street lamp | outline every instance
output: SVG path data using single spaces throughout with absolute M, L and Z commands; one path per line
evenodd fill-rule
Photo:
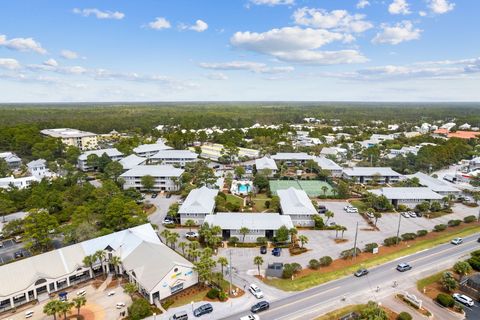
M 400 230 L 401 218 L 402 216 L 400 212 L 399 213 L 398 227 L 397 229 L 396 244 L 397 245 L 398 245 L 399 237 Z
M 153 313 L 154 320 L 156 320 L 156 313 Z

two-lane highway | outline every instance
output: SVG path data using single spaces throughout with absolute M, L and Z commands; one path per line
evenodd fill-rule
M 403 288 L 411 287 L 416 280 L 431 272 L 437 272 L 449 267 L 460 258 L 467 258 L 470 252 L 480 248 L 480 244 L 477 242 L 478 234 L 464 238 L 464 243 L 460 245 L 445 244 L 419 252 L 404 258 L 398 259 L 371 269 L 369 275 L 359 278 L 349 276 L 300 292 L 292 292 L 291 296 L 270 303 L 270 310 L 260 313 L 261 320 L 304 319 L 310 319 L 347 304 L 364 303 L 370 300 L 377 300 Z M 395 269 L 399 262 L 408 262 L 414 269 L 401 273 Z M 237 319 L 250 313 L 247 308 L 223 319 L 230 320 Z M 399 288 L 393 288 L 394 280 L 399 284 Z M 346 301 L 341 301 L 344 296 Z M 376 291 L 377 286 L 381 289 Z

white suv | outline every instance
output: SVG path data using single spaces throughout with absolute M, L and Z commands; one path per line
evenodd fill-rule
M 260 288 L 256 285 L 255 284 L 251 284 L 249 287 L 249 291 L 258 299 L 260 299 L 264 297 L 264 295 Z
M 472 307 L 474 306 L 474 301 L 469 297 L 468 296 L 457 293 L 455 293 L 452 295 L 455 300 L 461 303 L 469 306 Z

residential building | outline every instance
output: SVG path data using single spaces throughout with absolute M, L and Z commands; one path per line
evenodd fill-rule
M 145 190 L 145 189 L 141 181 L 143 176 L 152 176 L 155 181 L 152 190 L 155 191 L 178 191 L 180 187 L 179 180 L 184 171 L 183 169 L 176 168 L 170 165 L 139 165 L 123 173 L 120 177 L 124 179 L 125 182 L 123 186 L 124 190 L 132 188 L 139 190 Z
M 222 156 L 223 145 L 221 144 L 204 143 L 201 147 L 201 152 L 200 157 L 205 159 L 209 159 L 214 161 L 218 161 Z M 260 157 L 260 152 L 257 150 L 245 148 L 239 148 L 238 157 L 233 160 L 237 161 L 241 158 L 254 159 Z M 191 151 L 194 151 L 194 148 L 190 148 Z
M 41 134 L 52 137 L 61 139 L 62 143 L 69 146 L 73 146 L 78 148 L 83 151 L 97 148 L 97 144 L 98 142 L 97 138 L 97 134 L 80 130 L 68 128 L 58 128 L 54 129 L 47 129 L 41 130 Z
M 18 156 L 11 152 L 4 152 L 0 153 L 0 159 L 2 159 L 6 162 L 9 169 L 13 170 L 17 169 L 21 166 L 22 162 L 21 158 L 18 157 Z
M 410 179 L 416 177 L 421 185 L 429 188 L 433 191 L 443 196 L 453 195 L 454 196 L 459 196 L 462 192 L 461 190 L 454 187 L 450 184 L 421 172 L 414 173 L 416 174 L 405 176 Z
M 134 153 L 141 157 L 149 158 L 160 151 L 173 149 L 173 148 L 166 145 L 165 144 L 162 140 L 158 140 L 156 143 L 152 144 L 144 144 L 137 147 L 133 149 Z
M 129 170 L 136 166 L 145 164 L 147 160 L 147 158 L 140 157 L 135 154 L 132 154 L 120 160 L 119 161 L 119 162 L 123 167 L 124 170 Z
M 45 177 L 52 177 L 54 174 L 48 169 L 47 165 L 47 161 L 43 159 L 39 159 L 29 162 L 27 165 L 28 170 L 31 175 L 37 177 L 41 179 Z
M 275 162 L 272 158 L 265 156 L 263 157 L 255 160 L 255 164 L 256 170 L 257 172 L 261 172 L 263 170 L 270 170 L 271 172 L 270 176 L 272 176 L 276 174 L 278 170 L 278 168 Z
M 347 153 L 347 150 L 343 148 L 335 147 L 323 147 L 321 151 L 320 152 L 320 156 L 338 159 L 341 159 L 345 157 Z
M 206 216 L 205 223 L 212 225 L 219 226 L 222 230 L 222 235 L 223 239 L 227 240 L 232 237 L 237 237 L 240 241 L 251 242 L 255 242 L 260 237 L 264 237 L 271 240 L 276 236 L 276 232 L 280 227 L 284 226 L 290 229 L 294 227 L 290 216 L 281 215 L 277 213 L 219 213 Z M 249 232 L 245 236 L 239 231 L 243 228 L 248 228 Z
M 402 175 L 396 172 L 388 167 L 355 167 L 351 168 L 344 168 L 342 176 L 347 179 L 354 180 L 359 183 L 365 183 L 374 182 L 382 184 L 385 183 L 393 183 L 397 182 L 401 179 Z
M 476 157 L 469 161 L 468 166 L 468 170 L 473 171 L 477 169 L 480 169 L 480 157 Z
M 123 153 L 122 153 L 115 148 L 110 148 L 108 149 L 103 149 L 87 151 L 82 154 L 78 157 L 77 163 L 77 167 L 82 171 L 86 171 L 95 170 L 96 168 L 88 165 L 88 156 L 93 155 L 95 155 L 100 158 L 101 157 L 105 154 L 113 161 L 117 161 L 121 160 L 124 156 Z
M 5 189 L 9 189 L 13 186 L 19 189 L 23 189 L 29 187 L 32 183 L 37 182 L 41 180 L 40 178 L 35 176 L 31 176 L 16 178 L 13 176 L 9 176 L 11 177 L 0 178 L 0 188 Z
M 399 205 L 404 205 L 408 207 L 413 208 L 417 205 L 423 202 L 441 201 L 445 197 L 433 191 L 427 187 L 384 187 L 384 188 L 372 190 L 369 190 L 370 193 L 380 196 L 383 195 L 396 207 Z
M 313 160 L 314 156 L 309 155 L 306 153 L 276 153 L 278 154 L 272 156 L 271 158 L 276 161 L 286 163 L 284 164 L 290 165 L 303 164 L 307 162 L 309 160 Z
M 178 212 L 180 216 L 180 220 L 182 225 L 184 225 L 186 221 L 190 219 L 194 221 L 196 225 L 202 225 L 206 216 L 214 213 L 215 205 L 215 198 L 218 194 L 218 189 L 210 189 L 205 186 L 200 188 L 194 189 L 189 193 L 187 197 L 183 203 L 180 207 Z
M 189 150 L 161 150 L 149 158 L 149 162 L 153 164 L 167 164 L 176 166 L 184 168 L 187 163 L 197 161 L 198 156 L 199 155 Z
M 321 157 L 316 157 L 314 160 L 319 166 L 322 170 L 329 171 L 332 177 L 338 177 L 342 176 L 343 168 L 336 163 L 334 161 L 323 156 L 319 156 Z
M 195 285 L 199 280 L 193 264 L 161 242 L 150 223 L 96 238 L 0 266 L 0 310 L 12 309 L 35 300 L 48 300 L 48 294 L 63 291 L 67 288 L 78 284 L 104 272 L 115 272 L 123 275 L 138 286 L 140 294 L 146 297 L 150 303 L 164 299 L 184 289 Z M 83 263 L 83 259 L 87 256 L 94 254 L 98 251 L 104 251 L 106 258 L 105 262 L 96 261 L 91 268 Z M 110 263 L 113 257 L 119 257 L 121 262 L 117 267 Z
M 281 214 L 291 216 L 292 223 L 296 226 L 314 226 L 314 221 L 313 219 L 314 215 L 318 214 L 310 199 L 304 190 L 301 190 L 291 187 L 290 188 L 281 190 L 277 190 L 277 194 L 280 199 Z

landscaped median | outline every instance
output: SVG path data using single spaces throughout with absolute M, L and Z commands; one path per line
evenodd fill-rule
M 264 280 L 265 283 L 285 291 L 300 291 L 352 274 L 360 268 L 367 268 L 376 266 L 404 256 L 410 255 L 420 251 L 434 247 L 440 244 L 448 243 L 452 239 L 458 237 L 465 237 L 475 233 L 480 232 L 480 223 L 476 222 L 468 225 L 464 224 L 454 227 L 449 228 L 444 231 L 438 232 L 431 232 L 426 236 L 407 242 L 402 242 L 398 245 L 389 247 L 381 246 L 378 254 L 366 253 L 361 253 L 353 260 L 338 259 L 333 261 L 332 265 L 316 270 L 306 269 L 301 271 L 293 280 L 273 278 Z

